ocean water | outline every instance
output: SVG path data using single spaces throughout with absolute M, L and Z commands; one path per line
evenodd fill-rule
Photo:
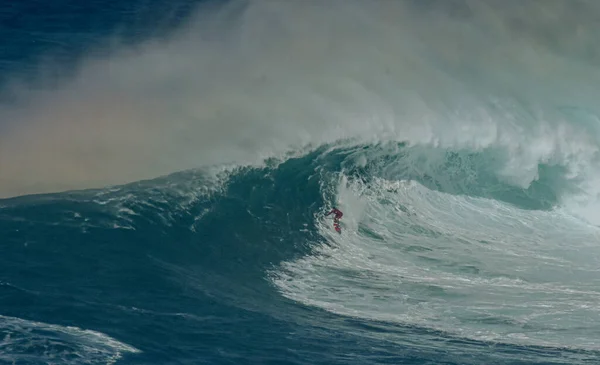
M 592 1 L 261 1 L 24 1 L 0 5 L 0 361 L 10 364 L 568 364 L 600 364 L 600 139 L 599 4 Z M 334 205 L 344 212 L 339 235 L 325 215 Z

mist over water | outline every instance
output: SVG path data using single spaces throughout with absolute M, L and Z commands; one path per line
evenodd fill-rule
M 592 19 L 598 5 L 592 2 L 512 2 L 500 4 L 466 1 L 390 2 L 336 1 L 326 2 L 230 1 L 199 6 L 196 15 L 166 37 L 130 46 L 108 46 L 93 50 L 65 77 L 47 84 L 43 74 L 50 72 L 41 64 L 36 81 L 19 84 L 18 78 L 3 91 L 17 102 L 4 104 L 1 112 L 4 126 L 0 146 L 0 195 L 5 196 L 100 186 L 138 180 L 209 164 L 251 163 L 295 149 L 348 139 L 364 142 L 386 140 L 430 145 L 451 149 L 497 149 L 505 156 L 499 174 L 514 183 L 525 187 L 536 178 L 538 163 L 562 164 L 579 181 L 595 181 L 598 128 L 595 100 L 597 93 L 597 26 Z

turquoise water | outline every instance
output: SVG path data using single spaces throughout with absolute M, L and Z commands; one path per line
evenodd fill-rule
M 599 360 L 600 297 L 598 187 L 599 150 L 597 44 L 594 3 L 533 2 L 361 2 L 180 2 L 140 1 L 89 5 L 25 3 L 2 10 L 9 24 L 3 30 L 0 132 L 0 362 L 19 364 L 291 364 L 592 364 Z M 344 212 L 341 235 L 334 231 L 331 220 L 323 215 L 334 205 Z

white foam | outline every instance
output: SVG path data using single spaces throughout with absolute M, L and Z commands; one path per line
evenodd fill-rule
M 269 276 L 286 297 L 336 313 L 372 320 L 381 320 L 430 328 L 473 339 L 507 343 L 542 345 L 600 350 L 595 330 L 600 324 L 600 282 L 598 232 L 561 212 L 524 211 L 493 200 L 450 195 L 429 190 L 414 182 L 377 180 L 369 187 L 342 183 L 338 188 L 346 226 L 341 236 L 331 231 L 330 222 L 319 222 L 320 230 L 331 244 L 320 247 L 317 254 L 285 263 Z
M 4 338 L 0 339 L 0 360 L 9 363 L 20 363 L 33 357 L 38 361 L 50 363 L 70 364 L 89 363 L 100 363 L 110 365 L 114 364 L 126 353 L 141 353 L 138 349 L 118 341 L 102 333 L 90 330 L 86 330 L 71 326 L 62 326 L 26 320 L 14 317 L 0 316 L 0 330 L 4 334 Z

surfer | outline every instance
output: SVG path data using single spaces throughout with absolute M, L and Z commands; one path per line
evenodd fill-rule
M 341 229 L 339 224 L 339 220 L 342 218 L 343 214 L 340 210 L 334 207 L 330 212 L 325 215 L 328 216 L 332 214 L 335 214 L 334 219 L 334 226 L 335 230 L 339 233 L 341 233 Z
M 338 220 L 342 218 L 343 214 L 340 210 L 334 207 L 330 212 L 325 215 L 328 216 L 335 213 L 335 215 L 334 220 Z

